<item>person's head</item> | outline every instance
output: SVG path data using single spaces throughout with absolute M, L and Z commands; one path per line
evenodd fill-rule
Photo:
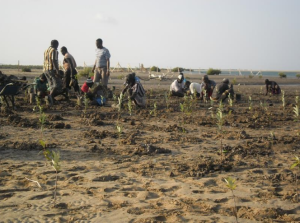
M 190 81 L 186 81 L 185 84 L 184 88 L 187 89 L 189 89 L 191 82 Z
M 68 53 L 68 51 L 66 47 L 64 45 L 62 48 L 61 46 L 61 51 L 62 55 L 66 55 L 64 54 Z
M 90 78 L 89 77 L 86 81 L 87 86 L 90 88 L 91 88 L 93 84 L 93 80 Z
M 202 78 L 202 80 L 205 84 L 206 83 L 209 81 L 208 75 L 204 75 Z
M 265 84 L 269 84 L 271 82 L 267 79 L 265 79 Z
M 46 81 L 46 77 L 45 74 L 41 74 L 39 78 L 41 80 L 39 81 L 45 82 Z
M 101 40 L 100 38 L 96 40 L 96 44 L 97 48 L 102 48 L 103 47 L 103 43 L 102 38 Z
M 125 84 L 126 85 L 133 86 L 135 83 L 135 73 L 131 73 L 127 75 L 125 81 L 124 85 Z
M 221 81 L 225 84 L 229 84 L 229 79 L 225 78 Z
M 177 82 L 180 83 L 182 83 L 184 79 L 183 73 L 180 73 L 177 78 Z
M 51 43 L 51 47 L 55 48 L 56 50 L 58 48 L 59 44 L 60 43 L 56 40 L 52 40 Z

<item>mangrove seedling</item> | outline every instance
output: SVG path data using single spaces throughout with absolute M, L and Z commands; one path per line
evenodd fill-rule
M 119 140 L 121 138 L 122 130 L 123 132 L 123 127 L 118 125 L 116 126 L 117 130 Z
M 293 168 L 298 167 L 298 172 L 300 172 L 300 158 L 297 156 L 295 156 L 294 160 L 295 160 L 293 164 L 291 165 L 290 169 L 295 169 Z M 297 181 L 298 175 L 296 171 L 295 177 L 296 191 L 296 202 L 298 202 L 298 194 L 299 196 L 298 189 L 298 184 L 297 186 L 298 182 L 298 179 Z
M 252 110 L 253 107 L 252 98 L 253 97 L 249 96 L 249 110 Z
M 156 117 L 157 113 L 157 108 L 156 101 L 153 106 L 153 108 L 154 109 L 150 110 L 150 115 L 152 115 Z
M 219 131 L 222 131 L 222 127 L 225 121 L 225 115 L 223 113 L 223 106 L 222 101 L 220 101 L 219 106 L 217 109 L 216 117 L 217 121 L 217 125 L 219 129 Z
M 300 120 L 299 119 L 299 109 L 298 105 L 295 105 L 295 107 L 293 109 L 295 120 L 296 121 Z
M 234 204 L 235 208 L 234 206 L 234 210 L 233 212 L 236 219 L 236 223 L 238 223 L 237 208 L 235 198 L 235 196 L 233 192 L 236 188 L 237 185 L 235 183 L 236 180 L 230 177 L 224 179 L 226 183 L 226 186 L 231 190 L 233 198 Z
M 283 110 L 284 110 L 286 105 L 285 98 L 285 91 L 282 90 L 282 102 Z
M 132 101 L 130 97 L 128 95 L 128 110 L 131 117 L 132 113 L 132 109 L 133 109 L 132 105 Z
M 165 92 L 164 95 L 164 97 L 167 109 L 169 109 L 170 102 L 169 101 L 169 93 Z
M 233 102 L 230 92 L 228 98 L 229 106 L 232 107 L 233 106 Z
M 118 98 L 118 109 L 119 115 L 121 113 L 123 100 L 124 96 L 122 92 Z

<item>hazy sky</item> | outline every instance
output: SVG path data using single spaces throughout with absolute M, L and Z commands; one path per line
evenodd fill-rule
M 300 70 L 300 0 L 49 0 L 0 0 L 1 9 L 0 18 L 1 37 L 0 48 L 0 63 L 15 64 L 20 60 L 21 64 L 32 65 L 43 65 L 43 53 L 48 47 L 52 39 L 57 39 L 60 47 L 65 45 L 81 67 L 85 63 L 92 66 L 95 59 L 95 41 L 98 37 L 103 39 L 105 47 L 109 49 L 111 54 L 111 66 L 115 66 L 118 62 L 124 67 L 130 66 L 135 67 L 142 63 L 147 67 L 155 65 L 161 68 L 177 67 L 194 68 L 245 69 Z M 59 60 L 63 59 L 60 53 Z

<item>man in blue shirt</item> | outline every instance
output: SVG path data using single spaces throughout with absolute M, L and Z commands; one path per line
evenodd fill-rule
M 109 77 L 110 62 L 110 58 L 111 56 L 109 51 L 107 48 L 103 47 L 103 43 L 102 39 L 97 39 L 96 42 L 97 49 L 96 50 L 96 58 L 94 66 L 92 70 L 92 71 L 94 74 L 94 83 L 98 84 L 100 81 L 101 80 L 102 85 L 106 90 L 107 86 Z

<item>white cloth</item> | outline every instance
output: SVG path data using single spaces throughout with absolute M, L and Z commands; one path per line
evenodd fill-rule
M 170 91 L 181 92 L 183 91 L 184 86 L 184 82 L 180 83 L 179 84 L 177 80 L 176 80 L 171 84 L 170 89 Z
M 202 85 L 198 83 L 193 83 L 195 82 L 191 83 L 189 87 L 191 94 L 194 94 L 195 90 L 196 92 L 197 93 L 201 93 L 202 91 Z
M 110 59 L 111 56 L 109 50 L 107 48 L 103 47 L 102 49 L 97 48 L 96 51 L 96 67 L 98 68 L 107 67 L 107 60 Z

